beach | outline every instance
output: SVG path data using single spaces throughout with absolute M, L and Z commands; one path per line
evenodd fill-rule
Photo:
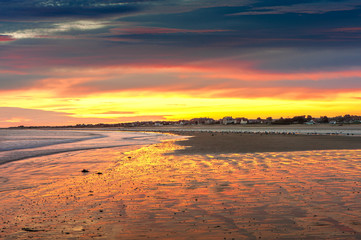
M 262 134 L 193 131 L 180 133 L 182 140 L 171 139 L 138 148 L 134 147 L 128 149 L 119 147 L 63 153 L 21 160 L 25 165 L 55 157 L 72 162 L 80 161 L 77 172 L 68 177 L 36 185 L 37 177 L 33 177 L 31 184 L 35 185 L 14 191 L 0 192 L 0 201 L 3 206 L 0 210 L 0 238 L 9 239 L 211 239 L 361 239 L 361 179 L 359 175 L 361 168 L 360 136 L 350 136 Z M 108 164 L 89 168 L 87 173 L 80 172 L 87 159 L 107 159 Z M 8 171 L 12 172 L 11 166 L 14 162 L 8 164 Z
M 298 151 L 321 150 L 344 149 L 361 149 L 361 136 L 341 136 L 319 135 L 294 135 L 270 134 L 258 133 L 260 134 L 246 133 L 218 132 L 195 132 L 177 132 L 177 134 L 193 136 L 186 141 L 183 141 L 176 143 L 187 148 L 177 151 L 178 153 L 191 154 L 213 154 L 236 153 L 267 152 L 279 152 Z

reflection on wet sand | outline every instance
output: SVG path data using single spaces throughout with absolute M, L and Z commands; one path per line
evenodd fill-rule
M 250 239 L 361 239 L 361 176 L 361 150 L 340 150 L 207 155 L 173 155 L 167 153 L 182 148 L 169 141 L 122 154 L 113 149 L 97 150 L 98 157 L 105 156 L 118 160 L 115 165 L 100 172 L 96 170 L 64 180 L 32 188 L 9 193 L 0 193 L 0 200 L 4 206 L 0 209 L 0 238 L 13 239 L 43 238 L 60 239 Z

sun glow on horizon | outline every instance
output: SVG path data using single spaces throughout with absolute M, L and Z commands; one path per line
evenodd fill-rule
M 358 115 L 361 99 L 354 96 L 361 96 L 361 91 L 357 89 L 343 89 L 331 87 L 323 89 L 324 81 L 332 80 L 334 84 L 339 84 L 339 78 L 361 75 L 359 71 L 344 71 L 284 74 L 267 73 L 250 69 L 238 69 L 230 66 L 204 67 L 200 63 L 193 66 L 175 66 L 152 65 L 119 67 L 113 66 L 94 68 L 56 68 L 47 70 L 48 77 L 35 81 L 33 85 L 25 89 L 1 91 L 3 106 L 9 108 L 7 115 L 0 118 L 0 127 L 23 125 L 69 125 L 81 123 L 112 123 L 154 120 L 175 120 L 190 119 L 198 117 L 207 117 L 219 119 L 225 116 L 253 118 L 262 118 L 271 117 L 275 118 L 301 115 L 324 116 L 334 116 L 348 114 Z M 305 79 L 302 84 L 310 84 L 310 87 L 299 87 L 298 79 Z M 277 86 L 279 77 L 282 84 Z
M 317 117 L 325 115 L 330 116 L 334 116 L 346 114 L 358 114 L 361 99 L 355 99 L 352 94 L 342 94 L 332 100 L 326 99 L 311 99 L 297 100 L 270 98 L 255 98 L 251 99 L 241 98 L 232 98 L 218 97 L 210 98 L 191 96 L 184 94 L 175 95 L 170 93 L 164 94 L 160 93 L 132 92 L 106 93 L 75 98 L 64 98 L 50 97 L 48 93 L 32 91 L 22 93 L 22 97 L 15 97 L 10 94 L 3 97 L 8 107 L 17 108 L 46 111 L 50 113 L 56 113 L 58 121 L 54 121 L 51 125 L 68 125 L 78 123 L 114 123 L 134 121 L 161 120 L 175 120 L 190 119 L 198 117 L 207 117 L 218 119 L 227 116 L 253 118 L 261 117 L 262 118 L 271 117 L 275 118 L 302 115 L 310 115 Z M 39 125 L 39 123 L 29 120 L 29 116 L 21 116 L 21 112 L 19 109 L 19 116 L 13 116 L 7 119 L 1 119 L 0 123 L 2 127 L 19 125 L 23 124 L 30 125 Z M 35 100 L 27 100 L 29 93 Z M 68 118 L 64 122 L 62 118 Z

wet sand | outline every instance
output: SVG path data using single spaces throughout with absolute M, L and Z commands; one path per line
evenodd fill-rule
M 210 133 L 202 133 L 188 141 L 177 142 L 169 141 L 126 152 L 121 149 L 102 149 L 91 151 L 91 157 L 112 159 L 114 164 L 100 170 L 92 167 L 89 173 L 79 173 L 85 164 L 78 164 L 79 174 L 60 181 L 37 185 L 36 178 L 32 179 L 35 188 L 20 189 L 16 191 L 0 192 L 0 239 L 183 239 L 341 239 L 361 239 L 361 150 L 329 150 L 286 152 L 265 152 L 241 153 L 238 146 L 228 149 L 229 137 L 236 139 L 240 136 L 220 135 L 211 145 L 199 150 L 198 144 L 202 146 L 201 141 L 212 142 Z M 89 150 L 68 156 L 62 155 L 55 156 L 73 158 L 72 162 L 89 157 Z M 222 141 L 227 153 L 214 149 Z M 267 136 L 252 135 L 254 144 Z M 196 147 L 186 150 L 178 144 L 188 145 L 192 143 Z M 292 142 L 288 138 L 297 136 L 286 136 L 283 141 Z M 41 157 L 32 161 L 43 161 Z M 235 148 L 239 153 L 231 153 Z
M 340 136 L 318 135 L 294 135 L 272 134 L 267 134 L 261 133 L 257 134 L 249 133 L 212 132 L 200 132 L 194 131 L 192 132 L 171 132 L 181 135 L 188 135 L 193 136 L 186 141 L 177 142 L 179 145 L 188 147 L 185 150 L 176 151 L 181 154 L 209 154 L 232 153 L 266 152 L 276 152 L 296 151 L 319 150 L 346 149 L 361 149 L 361 136 Z

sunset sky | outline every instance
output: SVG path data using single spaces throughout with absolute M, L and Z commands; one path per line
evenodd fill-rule
M 315 117 L 323 115 L 334 116 L 348 114 L 361 114 L 361 2 L 357 0 L 325 0 L 321 1 L 311 0 L 288 1 L 284 0 L 227 0 L 223 1 L 209 0 L 61 0 L 0 0 L 0 127 L 24 125 L 67 125 L 81 123 L 113 123 L 140 120 L 174 120 L 201 117 L 219 118 L 225 116 L 254 118 L 259 117 L 283 117 L 309 114 Z

